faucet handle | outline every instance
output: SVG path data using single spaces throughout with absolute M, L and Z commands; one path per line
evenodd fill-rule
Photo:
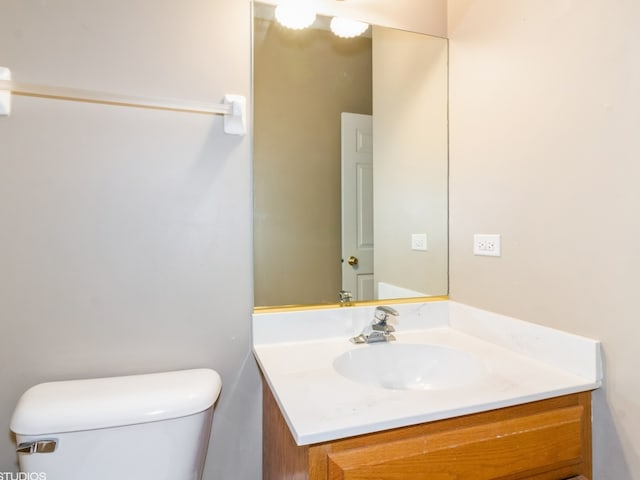
M 394 327 L 387 324 L 390 317 L 395 318 L 399 316 L 399 313 L 394 309 L 390 307 L 386 306 L 378 306 L 375 310 L 374 315 L 374 319 L 372 322 L 372 329 L 380 331 L 384 331 L 388 332 L 395 331 Z
M 391 325 L 387 324 L 389 317 L 395 318 L 400 314 L 393 308 L 386 306 L 378 306 L 375 310 L 373 319 L 370 324 L 365 327 L 361 334 L 349 340 L 353 343 L 366 343 L 387 342 L 396 340 L 394 336 L 390 333 L 395 331 L 395 328 Z
M 399 316 L 399 314 L 394 308 L 387 306 L 377 306 L 374 313 L 374 317 L 379 320 L 386 321 L 390 316 L 395 317 Z

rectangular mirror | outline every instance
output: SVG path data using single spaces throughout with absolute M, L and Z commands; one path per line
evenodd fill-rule
M 448 294 L 448 158 L 447 75 L 448 45 L 446 39 L 375 26 L 356 38 L 339 38 L 328 29 L 330 18 L 319 17 L 311 27 L 301 30 L 286 29 L 275 20 L 272 5 L 254 3 L 253 87 L 254 137 L 254 297 L 255 307 L 338 303 L 340 290 L 350 291 L 354 301 L 444 295 Z

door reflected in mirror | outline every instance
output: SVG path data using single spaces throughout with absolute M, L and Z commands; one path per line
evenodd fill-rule
M 362 36 L 347 39 L 334 36 L 326 27 L 330 20 L 321 17 L 311 29 L 289 30 L 273 20 L 272 6 L 254 4 L 254 302 L 256 306 L 297 305 L 338 303 L 340 290 L 349 290 L 356 301 L 405 297 L 444 295 L 448 294 L 447 205 L 448 150 L 447 145 L 447 39 L 373 26 Z

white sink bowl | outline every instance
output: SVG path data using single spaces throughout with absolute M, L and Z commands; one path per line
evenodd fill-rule
M 333 367 L 342 376 L 359 383 L 389 389 L 414 390 L 430 390 L 447 389 L 465 386 L 481 380 L 487 372 L 481 361 L 474 355 L 462 350 L 434 345 L 418 344 L 381 343 L 363 345 L 342 354 L 334 360 Z

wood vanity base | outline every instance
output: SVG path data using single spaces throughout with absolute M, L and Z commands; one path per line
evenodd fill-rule
M 522 480 L 538 480 L 591 479 L 591 393 L 586 392 L 480 413 L 306 446 L 296 445 L 269 387 L 263 382 L 263 479 L 268 480 Z

